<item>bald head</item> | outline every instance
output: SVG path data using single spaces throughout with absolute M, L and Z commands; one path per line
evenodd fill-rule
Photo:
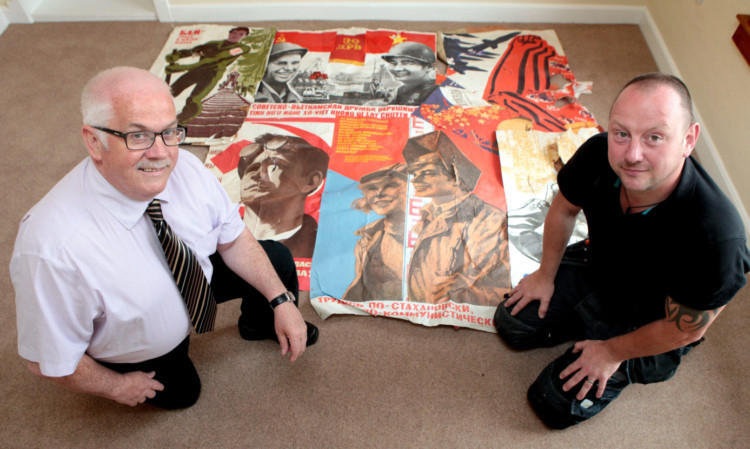
M 168 85 L 155 75 L 145 70 L 133 67 L 115 67 L 101 72 L 91 79 L 84 88 L 81 99 L 81 108 L 83 123 L 90 126 L 105 126 L 114 118 L 115 110 L 114 105 L 116 101 L 129 99 L 141 95 L 166 95 L 171 98 L 171 94 Z
M 613 107 L 624 91 L 632 89 L 638 89 L 644 92 L 650 92 L 660 87 L 667 87 L 676 93 L 680 100 L 680 106 L 684 115 L 686 127 L 695 122 L 693 112 L 692 99 L 689 90 L 682 80 L 672 75 L 654 72 L 641 75 L 628 82 L 618 94 L 618 95 L 613 103 Z M 610 116 L 612 111 L 610 109 Z

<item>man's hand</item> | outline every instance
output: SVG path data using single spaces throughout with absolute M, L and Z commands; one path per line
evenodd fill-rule
M 597 340 L 586 340 L 575 344 L 573 352 L 581 354 L 576 361 L 572 363 L 560 373 L 560 379 L 569 378 L 563 386 L 563 391 L 568 391 L 580 383 L 581 387 L 576 399 L 583 400 L 591 388 L 595 385 L 597 386 L 596 397 L 601 398 L 606 388 L 607 381 L 617 370 L 621 364 L 608 349 L 606 342 Z
M 538 270 L 521 279 L 516 287 L 512 289 L 503 305 L 506 308 L 514 306 L 510 313 L 513 317 L 532 301 L 536 300 L 540 301 L 539 310 L 539 317 L 544 318 L 548 309 L 551 298 L 554 291 L 554 278 L 546 277 Z
M 163 391 L 164 387 L 161 383 L 153 379 L 155 372 L 146 373 L 138 371 L 122 374 L 118 384 L 112 393 L 111 399 L 123 404 L 131 406 L 135 406 L 146 401 L 148 399 L 155 397 L 157 391 Z
M 131 406 L 135 406 L 155 396 L 157 391 L 164 391 L 164 385 L 154 379 L 155 372 L 148 373 L 137 371 L 124 374 L 120 374 L 101 365 L 85 353 L 79 362 L 75 372 L 70 375 L 59 377 L 44 376 L 38 363 L 29 361 L 28 366 L 29 370 L 36 375 L 54 382 L 63 387 L 76 392 L 91 394 L 113 400 Z
M 307 326 L 301 314 L 293 302 L 285 302 L 278 306 L 274 310 L 274 318 L 275 330 L 281 346 L 282 355 L 286 355 L 291 350 L 290 362 L 295 362 L 304 352 L 306 348 L 307 338 Z

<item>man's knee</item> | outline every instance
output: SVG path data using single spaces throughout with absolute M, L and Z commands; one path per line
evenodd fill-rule
M 541 420 L 549 427 L 555 429 L 564 429 L 589 419 L 597 414 L 618 397 L 620 393 L 630 382 L 622 371 L 617 371 L 609 380 L 603 396 L 599 398 L 595 397 L 596 388 L 592 388 L 583 400 L 578 400 L 576 396 L 580 390 L 581 384 L 577 385 L 568 391 L 563 391 L 562 386 L 568 379 L 560 379 L 560 372 L 577 359 L 579 355 L 573 353 L 572 346 L 567 352 L 547 366 L 529 388 L 527 395 L 530 405 Z
M 539 333 L 537 329 L 525 323 L 516 317 L 512 316 L 507 308 L 501 303 L 497 308 L 494 317 L 494 325 L 500 337 L 512 348 L 518 350 L 530 349 L 540 346 L 539 341 Z
M 155 397 L 147 400 L 147 402 L 155 406 L 169 410 L 187 408 L 193 405 L 198 401 L 201 391 L 201 381 L 196 369 L 192 362 L 189 359 L 179 365 L 182 365 L 179 369 L 172 372 L 163 373 L 157 372 L 155 379 L 163 383 L 165 389 L 156 393 Z

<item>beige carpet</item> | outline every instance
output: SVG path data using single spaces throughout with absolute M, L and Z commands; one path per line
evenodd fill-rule
M 274 342 L 243 342 L 233 325 L 239 310 L 237 301 L 221 307 L 217 332 L 193 338 L 191 353 L 203 380 L 201 400 L 189 410 L 166 412 L 147 406 L 131 408 L 100 399 L 72 393 L 31 375 L 17 353 L 14 296 L 7 269 L 18 223 L 24 212 L 85 155 L 80 136 L 79 93 L 84 83 L 99 70 L 120 64 L 149 68 L 172 28 L 168 23 L 76 23 L 11 25 L 0 37 L 0 132 L 4 161 L 0 166 L 4 213 L 0 219 L 3 306 L 0 310 L 0 447 L 98 448 L 195 447 L 246 448 L 562 448 L 585 447 L 638 448 L 750 448 L 750 390 L 745 383 L 750 371 L 748 323 L 750 319 L 750 289 L 744 289 L 708 332 L 708 341 L 689 355 L 673 380 L 661 385 L 632 386 L 609 408 L 591 422 L 560 432 L 547 430 L 528 408 L 524 392 L 537 374 L 563 347 L 521 353 L 508 350 L 495 335 L 463 329 L 421 327 L 402 321 L 368 317 L 337 316 L 321 322 L 304 296 L 301 307 L 305 317 L 321 327 L 322 339 L 294 364 L 282 359 Z M 657 68 L 636 26 L 548 24 L 539 26 L 525 24 L 517 28 L 555 28 L 578 80 L 594 82 L 594 93 L 580 99 L 605 126 L 610 103 L 621 86 L 634 75 Z M 359 26 L 427 31 L 454 30 L 462 23 L 363 23 Z M 293 23 L 251 24 L 289 29 L 343 28 L 351 23 Z

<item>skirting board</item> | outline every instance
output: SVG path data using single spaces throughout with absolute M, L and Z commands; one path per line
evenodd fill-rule
M 630 6 L 537 4 L 490 2 L 367 2 L 341 2 L 323 1 L 314 3 L 310 2 L 256 3 L 245 5 L 213 3 L 204 5 L 168 5 L 170 17 L 159 17 L 163 21 L 187 22 L 202 21 L 247 21 L 318 20 L 379 20 L 476 22 L 592 23 L 638 23 L 643 14 L 643 8 Z
M 338 2 L 266 2 L 241 5 L 235 4 L 222 4 L 217 1 L 207 2 L 203 5 L 172 5 L 166 0 L 154 0 L 155 14 L 161 22 L 230 22 L 234 23 L 266 21 L 297 20 L 403 20 L 422 21 L 495 22 L 580 23 L 593 24 L 614 23 L 638 25 L 661 71 L 681 76 L 647 7 L 639 6 L 532 4 L 489 2 Z M 704 126 L 695 152 L 703 165 L 729 197 L 737 208 L 746 227 L 746 232 L 750 237 L 750 218 L 715 146 L 708 128 Z M 111 13 L 89 9 L 76 11 L 76 0 L 67 0 L 69 17 L 38 17 L 32 12 L 33 21 L 111 20 Z M 6 28 L 8 22 L 19 23 L 11 13 L 7 18 L 0 7 L 0 34 Z M 13 0 L 10 5 L 15 2 L 28 2 L 32 4 L 41 0 Z M 699 107 L 695 105 L 697 119 L 702 122 Z
M 10 23 L 5 14 L 0 14 L 0 35 L 5 31 Z

